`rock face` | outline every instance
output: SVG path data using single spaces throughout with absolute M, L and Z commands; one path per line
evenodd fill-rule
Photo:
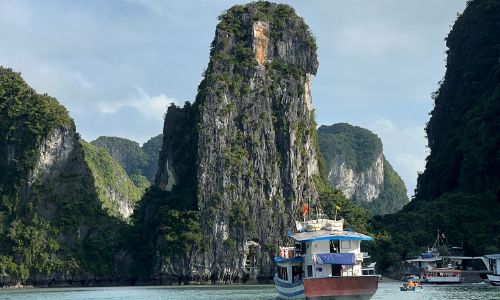
M 406 192 L 406 188 L 402 180 L 386 160 L 383 154 L 381 140 L 369 130 L 343 123 L 339 123 L 328 126 L 321 126 L 318 130 L 321 151 L 326 162 L 327 180 L 330 186 L 341 190 L 344 195 L 359 205 L 365 207 L 374 214 L 394 213 L 409 202 Z
M 371 202 L 378 197 L 383 186 L 384 180 L 383 173 L 384 167 L 383 162 L 384 158 L 381 152 L 372 164 L 368 167 L 368 169 L 359 173 L 355 173 L 354 169 L 350 168 L 342 158 L 341 156 L 337 156 L 329 165 L 328 180 L 331 186 L 339 188 L 343 192 L 346 197 L 358 202 Z
M 40 157 L 31 175 L 29 182 L 31 185 L 35 180 L 39 180 L 46 177 L 57 176 L 59 172 L 64 166 L 74 148 L 75 140 L 75 130 L 73 126 L 64 125 L 53 130 L 46 139 L 42 141 L 39 149 Z
M 164 273 L 172 275 L 215 280 L 231 280 L 244 277 L 249 244 L 258 243 L 255 265 L 260 276 L 272 276 L 274 267 L 271 259 L 276 253 L 277 246 L 282 243 L 287 231 L 292 228 L 302 206 L 307 202 L 315 209 L 318 195 L 312 178 L 319 174 L 316 150 L 314 113 L 311 107 L 311 79 L 318 67 L 315 42 L 303 20 L 297 16 L 291 6 L 257 2 L 242 6 L 234 6 L 221 16 L 212 45 L 209 64 L 199 88 L 195 103 L 182 108 L 170 107 L 165 118 L 164 139 L 156 181 L 157 188 L 173 192 L 188 181 L 196 191 L 188 208 L 199 210 L 203 248 L 182 261 L 184 265 L 171 261 L 162 261 Z

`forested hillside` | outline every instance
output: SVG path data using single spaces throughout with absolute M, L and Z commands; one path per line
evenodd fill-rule
M 500 133 L 500 2 L 491 0 L 469 2 L 463 14 L 459 16 L 446 40 L 448 57 L 445 76 L 438 89 L 433 95 L 434 105 L 426 130 L 429 143 L 430 153 L 426 161 L 425 171 L 419 175 L 415 198 L 401 212 L 374 219 L 374 228 L 380 232 L 378 259 L 383 263 L 381 267 L 398 263 L 401 257 L 406 258 L 417 253 L 431 243 L 438 229 L 445 233 L 450 244 L 457 246 L 463 246 L 465 255 L 474 256 L 500 252 Z
M 0 67 L 0 264 L 1 284 L 14 285 L 21 283 L 40 285 L 79 282 L 83 284 L 113 280 L 123 274 L 127 266 L 123 254 L 120 260 L 119 240 L 125 225 L 122 220 L 109 214 L 95 189 L 93 175 L 87 163 L 83 149 L 84 145 L 76 132 L 75 126 L 67 111 L 56 99 L 45 94 L 38 94 L 22 79 L 19 73 Z
M 155 177 L 158 164 L 159 153 L 162 146 L 163 136 L 161 133 L 160 135 L 153 137 L 143 144 L 142 147 L 136 142 L 128 139 L 117 137 L 110 137 L 102 136 L 91 142 L 91 144 L 107 151 L 112 157 L 118 161 L 137 186 L 141 186 L 148 185 L 154 182 Z

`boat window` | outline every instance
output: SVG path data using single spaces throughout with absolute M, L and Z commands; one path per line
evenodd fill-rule
M 341 244 L 342 249 L 351 249 L 351 241 L 349 240 L 343 240 L 342 239 Z
M 312 265 L 307 265 L 307 277 L 313 277 L 313 270 Z
M 279 278 L 285 281 L 288 281 L 288 277 L 287 268 L 285 267 L 277 266 L 277 270 L 278 278 Z
M 330 253 L 336 253 L 340 252 L 339 245 L 340 247 L 339 242 L 341 241 L 337 240 L 331 240 L 330 243 Z
M 302 280 L 302 268 L 299 266 L 292 266 L 292 274 L 293 282 L 297 282 L 301 280 Z

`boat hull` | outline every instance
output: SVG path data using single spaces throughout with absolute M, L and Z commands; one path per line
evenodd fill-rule
M 495 286 L 500 286 L 500 275 L 488 274 L 487 273 L 487 277 L 490 283 L 491 284 Z
M 463 283 L 463 279 L 460 277 L 427 277 L 427 279 L 422 281 L 423 283 L 432 284 L 459 284 Z
M 303 280 L 304 288 L 305 298 L 313 300 L 320 299 L 333 299 L 337 300 L 350 299 L 358 299 L 362 300 L 369 299 L 376 293 L 378 287 L 379 277 L 377 276 L 341 276 L 337 277 L 317 278 L 308 278 Z
M 290 283 L 280 280 L 277 275 L 275 275 L 274 280 L 275 288 L 279 294 L 279 298 L 284 299 L 303 299 L 305 298 L 303 281 L 302 280 L 298 282 L 294 283 Z

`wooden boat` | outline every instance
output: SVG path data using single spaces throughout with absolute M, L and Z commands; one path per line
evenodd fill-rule
M 373 240 L 371 237 L 353 231 L 343 230 L 343 220 L 316 219 L 305 222 L 296 222 L 297 232 L 288 235 L 296 242 L 295 247 L 280 247 L 280 256 L 274 259 L 277 266 L 277 271 L 273 281 L 281 299 L 370 299 L 378 289 L 379 275 L 362 275 L 362 268 L 363 254 L 360 250 L 361 241 Z

